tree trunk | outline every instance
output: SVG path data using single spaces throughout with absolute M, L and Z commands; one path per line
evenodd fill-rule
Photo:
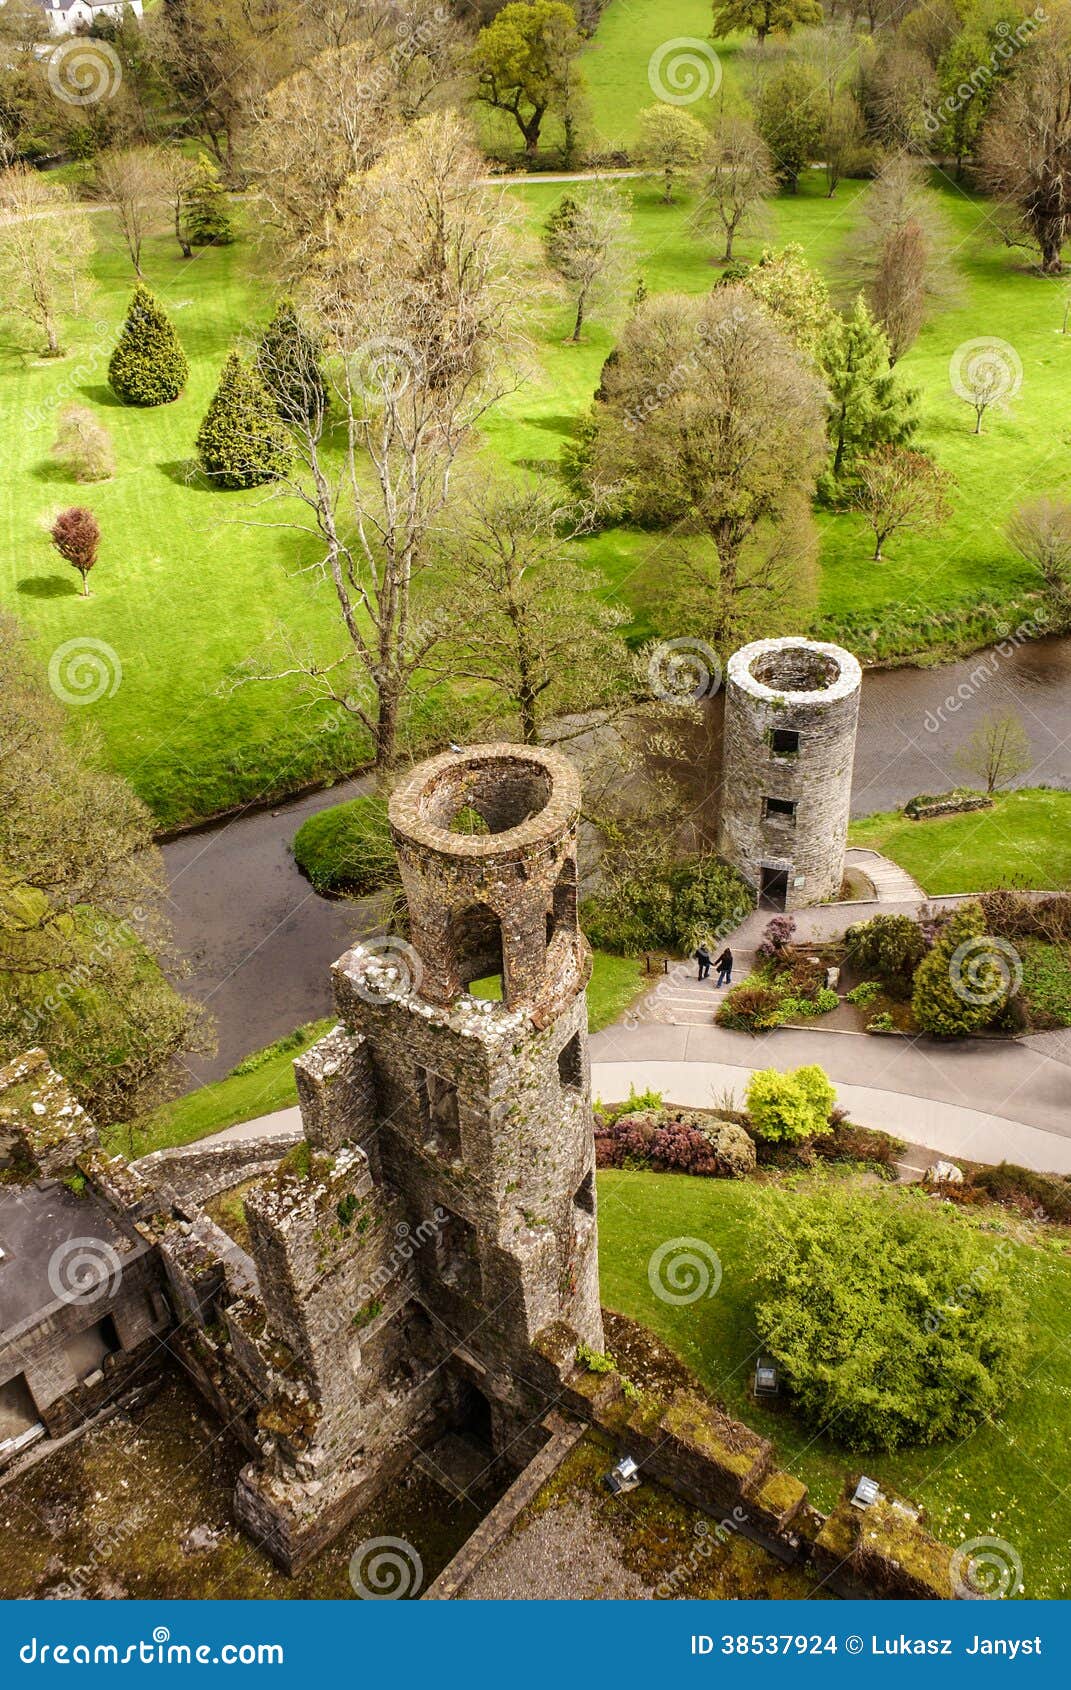
M 571 337 L 571 344 L 577 344 L 580 342 L 581 332 L 583 325 L 585 312 L 586 296 L 581 294 L 578 304 L 576 318 L 573 333 Z
M 735 233 L 735 227 L 729 227 L 726 232 L 726 241 L 725 250 L 722 261 L 727 263 L 732 261 L 733 251 L 733 244 Z
M 48 316 L 43 325 L 45 330 L 47 343 L 46 348 L 46 357 L 57 357 L 61 355 L 61 348 L 57 336 L 55 323 L 52 317 Z
M 522 686 L 518 698 L 518 705 L 522 742 L 527 745 L 535 744 L 537 740 L 537 725 L 534 695 L 530 686 Z
M 1063 273 L 1062 252 L 1062 244 L 1060 239 L 1047 232 L 1040 237 L 1042 261 L 1041 268 L 1043 275 L 1059 275 Z
M 180 204 L 176 203 L 175 209 L 174 226 L 176 239 L 180 247 L 183 259 L 190 259 L 192 255 L 192 247 L 183 235 L 181 225 L 181 211 Z

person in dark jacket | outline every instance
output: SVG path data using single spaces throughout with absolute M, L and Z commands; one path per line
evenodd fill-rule
M 701 982 L 707 979 L 711 971 L 712 961 L 710 954 L 705 944 L 700 944 L 695 953 L 695 959 L 698 964 L 698 978 Z
M 718 971 L 716 982 L 716 988 L 731 985 L 732 972 L 734 959 L 731 949 L 727 946 L 717 959 L 716 964 Z

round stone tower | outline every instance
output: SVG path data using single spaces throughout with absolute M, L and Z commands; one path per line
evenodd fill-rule
M 534 1012 L 541 1020 L 557 1012 L 583 986 L 589 951 L 579 929 L 577 911 L 577 831 L 580 813 L 580 784 L 574 767 L 561 755 L 545 748 L 490 744 L 442 754 L 422 764 L 395 791 L 389 804 L 389 819 L 409 912 L 412 944 L 423 962 L 422 995 L 431 1002 L 450 1003 L 478 979 L 500 975 L 505 1005 Z
M 837 898 L 842 883 L 861 681 L 861 666 L 849 652 L 837 646 L 794 637 L 756 641 L 736 652 L 729 661 L 725 707 L 724 756 L 718 839 L 719 852 L 755 887 L 761 907 L 787 911 Z

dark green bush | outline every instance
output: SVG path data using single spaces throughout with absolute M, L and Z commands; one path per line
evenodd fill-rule
M 366 795 L 322 811 L 310 817 L 297 832 L 293 844 L 295 860 L 319 893 L 333 892 L 361 896 L 399 883 L 397 863 L 389 830 L 386 800 Z
M 879 914 L 867 921 L 849 927 L 846 934 L 849 959 L 860 972 L 878 974 L 894 996 L 909 997 L 914 973 L 926 952 L 926 939 L 918 923 L 909 916 L 897 914 Z
M 622 875 L 609 890 L 585 900 L 581 919 L 593 947 L 623 955 L 633 955 L 662 949 L 676 955 L 691 955 L 700 941 L 714 942 L 716 935 L 731 932 L 754 907 L 754 894 L 739 875 L 716 855 L 692 856 L 659 869 Z
M 1019 1208 L 1028 1207 L 1041 1209 L 1050 1221 L 1063 1225 L 1071 1225 L 1071 1181 L 1066 1177 L 1039 1173 L 1013 1164 L 1002 1163 L 996 1166 L 985 1167 L 975 1170 L 969 1177 L 970 1186 L 987 1194 L 993 1201 Z
M 912 1012 L 920 1029 L 942 1037 L 965 1036 L 988 1028 L 998 1020 L 1007 1007 L 1013 975 L 1009 958 L 1000 947 L 1009 945 L 1007 941 L 992 939 L 987 933 L 981 904 L 975 900 L 960 907 L 940 931 L 932 948 L 916 970 L 912 994 Z
M 196 439 L 201 468 L 217 485 L 229 489 L 251 488 L 277 478 L 286 468 L 286 436 L 273 400 L 255 371 L 244 364 L 236 351 L 229 353 L 218 386 L 206 412 Z
M 187 362 L 173 325 L 151 292 L 140 282 L 134 290 L 120 337 L 109 362 L 109 383 L 116 395 L 124 404 L 149 407 L 171 402 L 179 397 L 189 376 Z
M 273 398 L 281 418 L 290 424 L 311 422 L 317 430 L 327 406 L 327 387 L 321 360 L 321 346 L 300 320 L 292 300 L 284 300 L 280 304 L 259 343 L 256 356 L 256 369 L 265 387 Z
M 812 1197 L 787 1194 L 771 1201 L 769 1226 L 757 1253 L 759 1297 L 755 1315 L 760 1342 L 780 1366 L 789 1392 L 808 1426 L 831 1429 L 837 1442 L 859 1450 L 885 1450 L 963 1438 L 985 1417 L 999 1413 L 1021 1382 L 1025 1371 L 1026 1345 L 1021 1312 L 1005 1258 L 1010 1248 L 978 1233 L 958 1215 L 913 1196 L 832 1188 Z

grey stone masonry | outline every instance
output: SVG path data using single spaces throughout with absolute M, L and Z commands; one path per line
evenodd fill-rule
M 473 1414 L 490 1432 L 489 1462 L 519 1469 L 542 1443 L 553 1390 L 534 1340 L 543 1328 L 563 1321 L 594 1349 L 602 1349 L 586 997 L 591 955 L 578 927 L 576 859 L 580 798 L 577 774 L 560 754 L 528 747 L 493 745 L 444 754 L 419 766 L 394 794 L 388 810 L 408 905 L 411 941 L 374 940 L 347 953 L 333 969 L 340 1024 L 296 1064 L 305 1140 L 246 1196 L 246 1213 L 268 1335 L 290 1362 L 273 1367 L 258 1420 L 261 1455 L 242 1471 L 237 1498 L 239 1516 L 287 1568 L 300 1567 L 431 1436 Z M 476 1000 L 467 987 L 494 973 L 502 979 L 501 1001 Z
M 795 637 L 757 641 L 735 653 L 728 664 L 725 718 L 725 743 L 718 839 L 719 852 L 749 881 L 764 908 L 792 910 L 838 898 L 842 886 L 861 681 L 859 661 L 841 647 Z

